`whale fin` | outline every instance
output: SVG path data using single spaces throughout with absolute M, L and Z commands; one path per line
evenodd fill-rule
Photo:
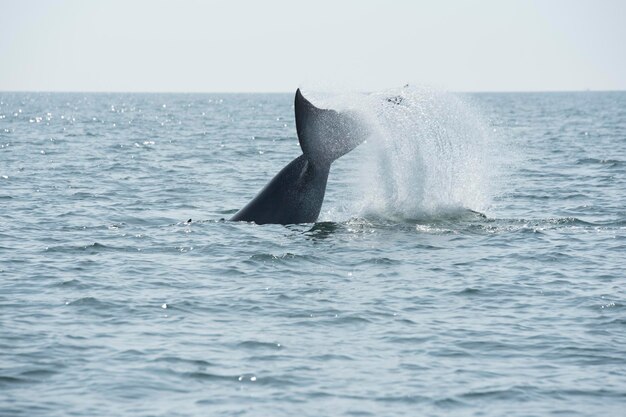
M 259 224 L 290 224 L 316 222 L 323 202 L 331 163 L 361 143 L 365 137 L 365 125 L 355 113 L 320 109 L 309 102 L 298 89 L 295 96 L 295 113 L 297 132 L 303 153 L 284 168 L 260 191 L 258 195 L 232 217 L 230 221 L 247 221 Z
M 329 165 L 335 160 L 347 153 L 364 141 L 366 135 L 362 125 L 355 114 L 326 109 L 321 109 L 316 107 L 302 95 L 301 90 L 297 89 L 294 102 L 296 126 L 299 142 L 304 155 L 315 165 Z

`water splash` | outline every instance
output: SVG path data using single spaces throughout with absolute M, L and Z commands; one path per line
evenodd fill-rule
M 332 99 L 322 96 L 322 103 L 343 110 L 347 109 L 360 111 L 372 134 L 359 150 L 359 164 L 361 170 L 354 185 L 356 196 L 352 203 L 341 202 L 342 210 L 330 206 L 328 214 L 342 211 L 349 216 L 372 217 L 401 220 L 407 220 L 451 216 L 471 210 L 483 212 L 488 209 L 493 195 L 493 181 L 497 172 L 495 161 L 495 143 L 491 138 L 488 126 L 476 110 L 457 95 L 425 88 L 406 87 L 398 89 L 364 95 L 345 95 Z

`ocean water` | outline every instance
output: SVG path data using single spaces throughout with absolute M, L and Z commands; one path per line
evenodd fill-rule
M 317 96 L 314 102 L 359 110 L 372 128 L 366 143 L 333 164 L 319 223 L 287 226 L 234 223 L 225 220 L 247 203 L 274 174 L 300 153 L 295 131 L 292 94 L 113 94 L 0 93 L 0 416 L 576 416 L 623 415 L 626 404 L 626 93 L 452 94 L 424 89 L 401 89 L 367 95 Z

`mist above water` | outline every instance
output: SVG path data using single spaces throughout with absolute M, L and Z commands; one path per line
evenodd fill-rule
M 357 197 L 351 202 L 341 201 L 342 210 L 349 216 L 407 220 L 451 216 L 471 210 L 485 212 L 490 205 L 494 191 L 493 186 L 497 171 L 495 144 L 488 126 L 478 111 L 460 97 L 451 93 L 423 88 L 405 87 L 392 90 L 367 94 L 340 94 L 335 97 L 324 96 L 314 103 L 344 111 L 357 111 L 367 125 L 370 133 L 366 143 L 358 147 L 359 158 L 356 183 L 352 185 Z M 339 209 L 331 208 L 335 214 Z

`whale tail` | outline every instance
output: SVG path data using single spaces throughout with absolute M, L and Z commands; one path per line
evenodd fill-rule
M 309 102 L 298 89 L 295 96 L 295 113 L 297 132 L 303 153 L 285 167 L 260 191 L 258 195 L 231 218 L 232 221 L 248 221 L 260 224 L 290 224 L 316 222 L 323 202 L 331 163 L 363 142 L 365 129 L 356 113 L 319 109 Z
M 363 142 L 366 136 L 363 124 L 359 122 L 357 115 L 349 112 L 338 112 L 334 110 L 322 109 L 316 107 L 302 95 L 301 90 L 297 89 L 294 102 L 297 133 L 301 149 L 308 160 L 315 165 L 329 166 L 332 162 L 350 151 Z

